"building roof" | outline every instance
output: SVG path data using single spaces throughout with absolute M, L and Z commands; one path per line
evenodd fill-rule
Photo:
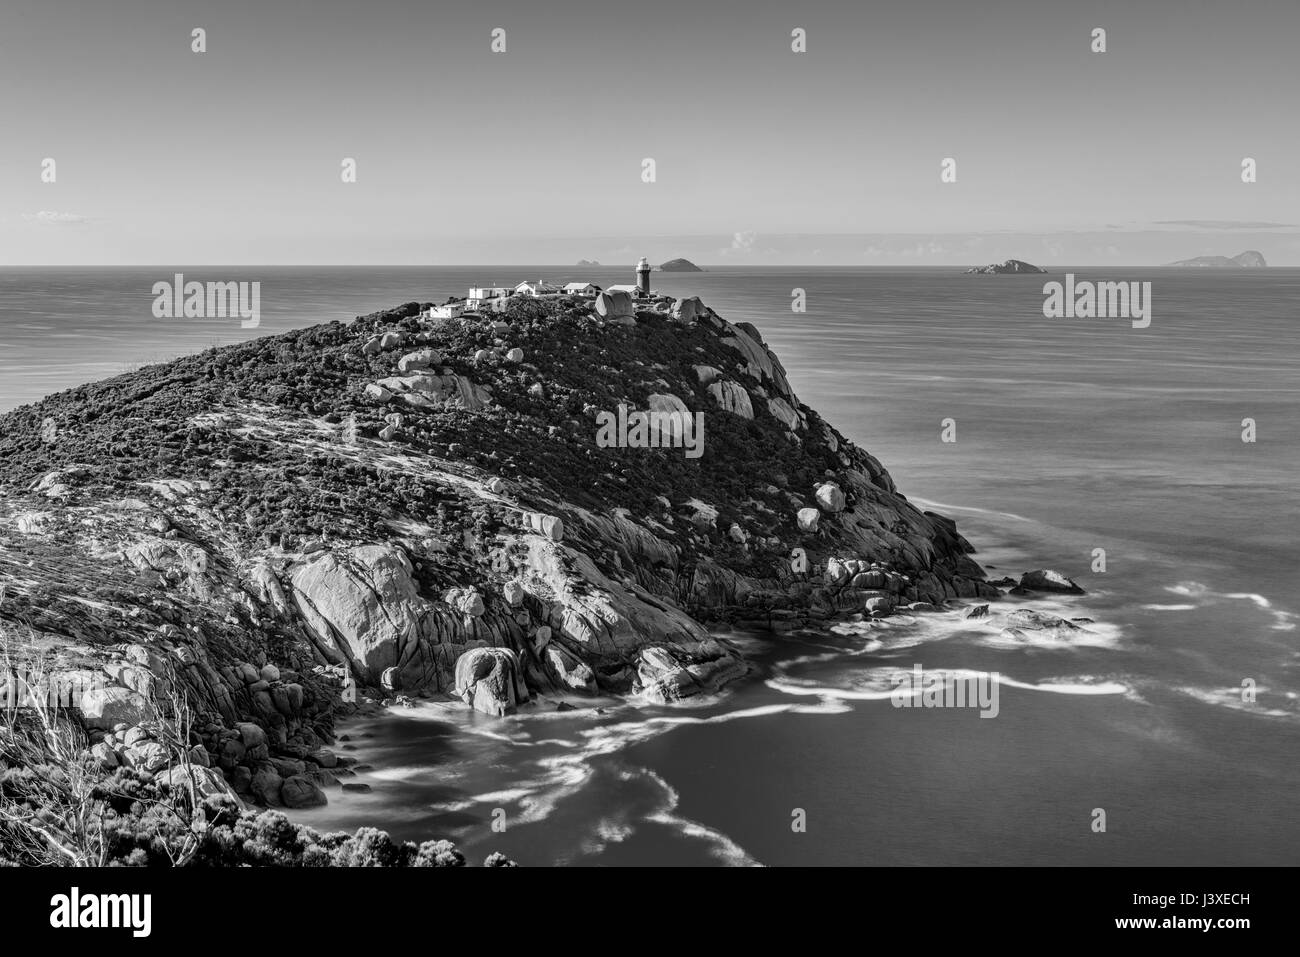
M 639 291 L 639 286 L 632 284 L 617 284 L 606 287 L 606 291 L 615 292 L 635 292 Z
M 590 282 L 572 282 L 565 284 L 564 290 L 578 289 L 582 289 L 595 286 L 595 284 Z

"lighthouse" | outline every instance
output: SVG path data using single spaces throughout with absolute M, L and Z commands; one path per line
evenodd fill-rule
M 646 258 L 642 257 L 636 267 L 637 288 L 639 297 L 649 298 L 650 290 L 650 282 L 651 266 Z

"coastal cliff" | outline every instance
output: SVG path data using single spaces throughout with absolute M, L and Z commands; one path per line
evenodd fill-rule
M 45 674 L 82 690 L 76 703 L 105 764 L 145 765 L 160 757 L 139 734 L 161 693 L 178 690 L 195 708 L 194 756 L 214 786 L 270 806 L 319 804 L 350 762 L 331 751 L 334 717 L 355 685 L 364 696 L 447 695 L 492 715 L 589 694 L 632 695 L 660 704 L 716 691 L 747 672 L 740 650 L 709 632 L 709 623 L 750 623 L 782 629 L 852 613 L 881 617 L 907 606 L 917 613 L 952 598 L 998 597 L 950 519 L 912 506 L 880 463 L 801 402 L 755 326 L 729 322 L 696 299 L 518 299 L 491 317 L 425 319 L 420 303 L 205 352 L 62 393 L 0 417 L 0 626 L 27 636 L 9 656 L 42 657 Z M 631 409 L 697 422 L 698 455 L 669 441 L 667 418 L 617 443 L 598 441 L 601 421 L 627 421 Z

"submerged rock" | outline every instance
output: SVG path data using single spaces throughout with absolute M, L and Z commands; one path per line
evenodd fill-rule
M 1003 637 L 1022 641 L 1047 639 L 1057 641 L 1065 641 L 1085 630 L 1073 622 L 1050 614 L 1028 609 L 1019 609 L 1006 615 L 1004 622 Z
M 1031 591 L 1042 591 L 1075 594 L 1084 594 L 1085 590 L 1075 582 L 1061 573 L 1053 570 L 1034 570 L 1023 574 L 1019 582 L 1019 588 Z

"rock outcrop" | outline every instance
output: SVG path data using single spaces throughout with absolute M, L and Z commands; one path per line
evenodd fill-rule
M 123 687 L 105 687 L 89 690 L 83 693 L 79 703 L 84 721 L 89 728 L 109 731 L 121 724 L 132 725 L 148 719 L 151 712 L 148 700 L 139 693 Z
M 704 316 L 707 310 L 699 297 L 687 297 L 676 301 L 672 306 L 671 313 L 674 319 L 682 323 L 689 324 Z
M 491 402 L 490 391 L 462 375 L 439 375 L 418 374 L 385 378 L 374 384 L 378 390 L 367 393 L 373 398 L 380 399 L 385 393 L 390 397 L 395 397 L 410 405 L 422 408 L 438 408 L 449 407 L 460 408 L 470 411 L 480 411 Z
M 608 320 L 630 319 L 634 316 L 635 310 L 632 297 L 626 292 L 617 291 L 615 292 L 601 292 L 595 297 L 594 306 L 597 314 Z
M 403 651 L 415 642 L 428 605 L 420 596 L 410 560 L 402 550 L 388 544 L 359 546 L 341 551 L 324 551 L 311 556 L 291 573 L 292 597 L 322 655 L 333 664 L 344 664 L 365 680 L 375 683 L 386 669 L 397 666 Z
M 708 386 L 708 391 L 720 408 L 750 420 L 754 419 L 754 413 L 749 393 L 737 383 L 730 381 L 715 381 Z
M 520 703 L 528 700 L 528 691 L 524 681 L 518 656 L 514 651 L 504 648 L 476 648 L 463 653 L 456 663 L 455 672 L 456 689 L 453 693 L 476 710 L 496 716 L 503 716 L 514 713 Z

